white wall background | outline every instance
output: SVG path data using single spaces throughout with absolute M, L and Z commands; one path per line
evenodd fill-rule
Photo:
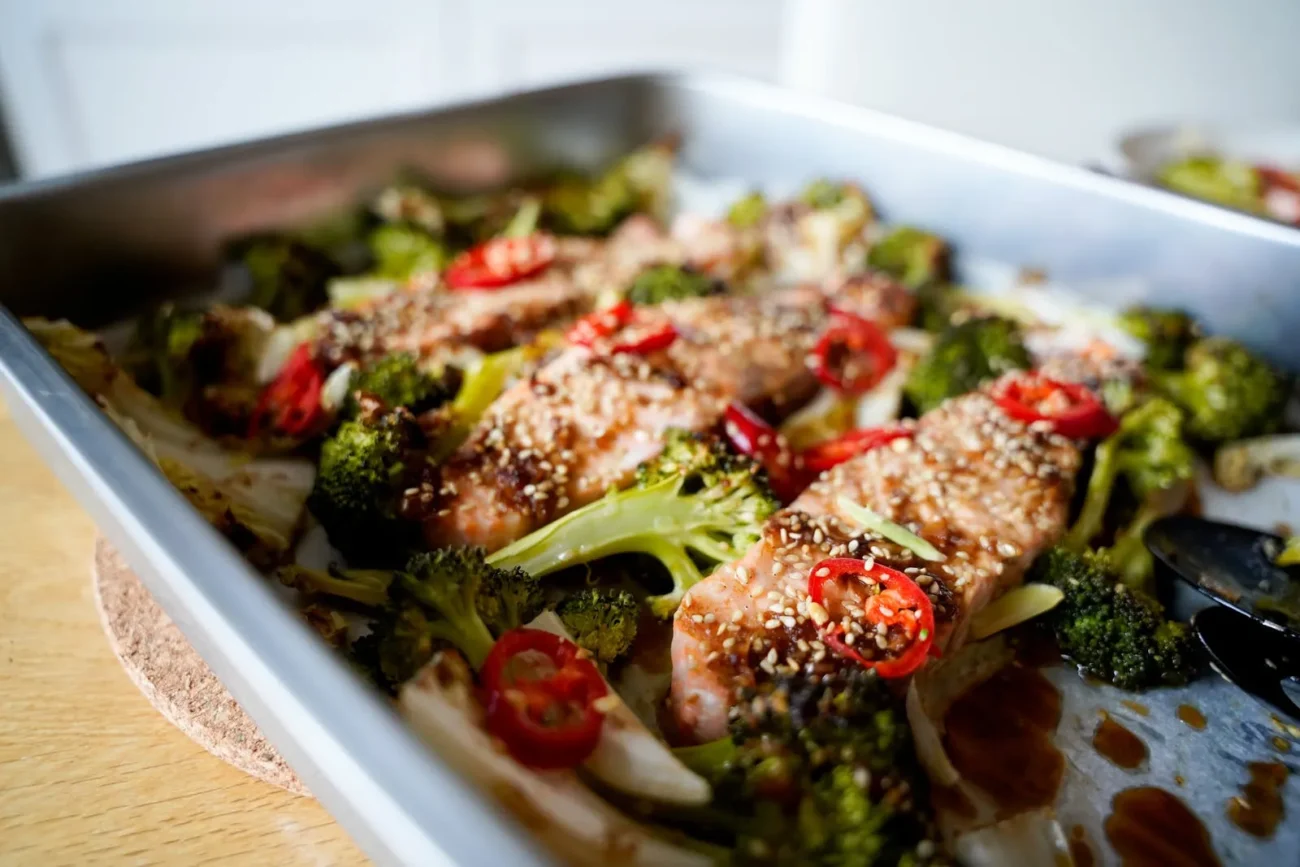
M 1188 118 L 1272 124 L 1300 119 L 1300 0 L 740 0 L 126 0 L 0 0 L 0 87 L 20 168 L 28 176 L 46 175 L 429 104 L 441 100 L 628 68 L 710 66 L 778 80 L 1063 159 L 1105 159 L 1121 129 L 1157 121 Z

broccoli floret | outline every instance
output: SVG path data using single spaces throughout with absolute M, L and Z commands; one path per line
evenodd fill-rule
M 732 845 L 734 864 L 881 865 L 924 864 L 935 847 L 921 842 L 935 839 L 924 773 L 917 764 L 902 703 L 873 672 L 858 669 L 783 676 L 740 702 L 728 739 L 673 752 L 716 785 L 712 824 Z
M 386 224 L 375 228 L 368 237 L 368 243 L 374 260 L 374 276 L 396 280 L 406 280 L 419 275 L 439 272 L 446 265 L 449 254 L 442 242 L 420 227 L 403 224 Z
M 916 228 L 903 226 L 893 229 L 870 248 L 867 263 L 870 267 L 888 274 L 914 290 L 946 281 L 948 277 L 948 263 L 949 253 L 947 243 L 937 236 Z
M 1265 209 L 1262 192 L 1262 181 L 1255 167 L 1246 162 L 1205 155 L 1196 155 L 1170 163 L 1161 168 L 1156 179 L 1159 184 L 1186 195 L 1254 213 L 1263 213 Z
M 1121 327 L 1144 343 L 1146 348 L 1145 364 L 1148 368 L 1156 370 L 1168 370 L 1180 367 L 1186 351 L 1199 336 L 1199 328 L 1194 319 L 1183 311 L 1142 306 L 1126 309 L 1118 319 Z
M 172 406 L 183 406 L 195 388 L 195 373 L 192 352 L 205 336 L 205 315 L 201 312 L 181 311 L 168 302 L 140 317 L 122 363 L 139 384 Z
M 284 237 L 254 238 L 243 245 L 240 257 L 251 279 L 252 290 L 247 303 L 265 310 L 282 323 L 295 320 L 327 304 L 327 282 L 341 274 L 338 264 L 326 254 L 300 241 Z
M 637 634 L 640 605 L 632 594 L 625 590 L 607 590 L 588 588 L 567 597 L 557 606 L 556 611 L 576 643 L 587 650 L 599 661 L 606 664 L 614 662 L 629 650 Z
M 1103 531 L 1106 514 L 1111 507 L 1117 481 L 1123 480 L 1138 502 L 1136 514 L 1116 536 L 1111 553 L 1112 566 L 1124 582 L 1134 588 L 1147 588 L 1153 574 L 1154 564 L 1142 538 L 1151 522 L 1181 508 L 1194 472 L 1194 453 L 1183 437 L 1183 413 L 1171 402 L 1153 397 L 1122 417 L 1117 431 L 1098 445 L 1082 511 L 1062 544 L 1071 550 L 1082 551 Z
M 659 559 L 673 577 L 673 591 L 650 599 L 652 610 L 662 617 L 672 614 L 686 591 L 704 577 L 695 557 L 715 564 L 735 559 L 759 538 L 763 521 L 780 507 L 756 462 L 730 454 L 718 438 L 679 431 L 669 431 L 663 455 L 639 468 L 636 484 L 627 490 L 615 491 L 494 553 L 489 559 L 495 566 L 520 567 L 539 577 L 567 567 L 623 553 L 644 553 Z
M 920 413 L 927 412 L 949 398 L 975 390 L 980 384 L 1010 371 L 1030 367 L 1030 358 L 1021 338 L 1020 329 L 1016 323 L 998 316 L 972 319 L 949 326 L 939 335 L 929 353 L 912 368 L 905 383 L 905 394 Z
M 542 224 L 561 234 L 606 235 L 626 217 L 637 212 L 648 213 L 661 219 L 665 217 L 671 185 L 673 148 L 666 144 L 653 144 L 630 153 L 597 177 L 589 178 L 576 174 L 563 175 L 542 192 Z
M 1155 387 L 1184 409 L 1188 413 L 1187 430 L 1192 439 L 1209 445 L 1274 432 L 1280 424 L 1289 389 L 1285 378 L 1239 343 L 1225 337 L 1209 337 L 1196 342 L 1185 352 L 1183 369 L 1175 372 L 1152 372 L 1152 382 Z
M 726 288 L 720 281 L 687 267 L 671 265 L 657 265 L 642 271 L 635 279 L 626 293 L 626 299 L 637 305 L 652 305 L 668 301 L 722 294 Z
M 800 193 L 799 200 L 817 210 L 833 208 L 843 203 L 853 189 L 852 185 L 835 183 L 822 177 L 811 182 Z
M 754 190 L 736 201 L 728 210 L 726 217 L 727 222 L 738 229 L 747 229 L 757 227 L 766 215 L 768 208 L 766 200 L 762 193 Z
M 417 415 L 440 406 L 454 396 L 459 386 L 459 376 L 451 371 L 441 376 L 432 374 L 421 368 L 418 358 L 411 353 L 392 353 L 359 371 L 349 386 L 352 394 L 345 408 L 345 416 L 354 417 L 360 412 L 356 396 L 363 393 L 376 398 L 389 408 L 403 407 Z
M 1198 662 L 1195 639 L 1184 624 L 1166 619 L 1162 606 L 1150 596 L 1116 581 L 1104 554 L 1071 551 L 1058 547 L 1047 552 L 1034 564 L 1033 579 L 1057 586 L 1065 594 L 1061 603 L 1041 618 L 1043 623 L 1054 632 L 1062 653 L 1087 673 L 1126 689 L 1136 690 L 1165 685 L 1183 685 L 1196 673 Z
M 403 569 L 393 574 L 389 601 L 358 651 L 377 674 L 380 682 L 396 689 L 424 665 L 440 645 L 449 644 L 460 650 L 475 669 L 481 665 L 494 643 L 494 636 L 521 625 L 540 611 L 540 591 L 535 578 L 519 570 L 496 569 L 485 562 L 481 548 L 454 548 L 414 554 Z
M 376 417 L 365 416 L 344 422 L 321 446 L 317 478 L 307 506 L 324 528 L 332 544 L 353 562 L 382 565 L 401 560 L 418 538 L 418 525 L 400 516 L 401 493 L 420 478 L 422 438 L 411 414 L 400 408 Z

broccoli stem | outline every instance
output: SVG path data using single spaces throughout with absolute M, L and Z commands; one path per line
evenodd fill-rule
M 729 559 L 738 553 L 707 538 L 707 531 L 717 520 L 691 498 L 678 495 L 683 480 L 671 477 L 659 483 L 610 495 L 571 513 L 487 557 L 488 563 L 499 568 L 521 568 L 538 578 L 570 566 L 625 553 L 645 553 L 658 558 L 674 577 L 674 591 L 649 600 L 653 609 L 663 617 L 672 612 L 684 593 L 704 576 L 687 551 L 690 546 L 717 560 Z
M 387 570 L 349 570 L 340 574 L 298 566 L 286 566 L 277 571 L 275 576 L 284 584 L 305 593 L 326 595 L 349 600 L 364 606 L 373 608 L 383 605 L 388 599 L 393 573 Z
M 674 748 L 672 754 L 688 768 L 711 782 L 716 782 L 731 768 L 737 756 L 738 750 L 734 741 L 729 735 L 722 738 L 693 746 Z
M 1106 552 L 1112 569 L 1119 581 L 1131 589 L 1154 595 L 1154 558 L 1146 547 L 1144 537 L 1147 528 L 1164 514 L 1163 510 L 1149 503 L 1144 503 L 1129 526 L 1117 536 L 1114 543 Z
M 478 580 L 467 580 L 457 585 L 431 584 L 406 573 L 398 573 L 404 589 L 416 599 L 436 611 L 443 618 L 430 623 L 429 636 L 449 641 L 460 650 L 474 669 L 480 668 L 494 644 L 494 638 L 475 608 L 475 596 L 478 591 Z
M 1081 552 L 1088 547 L 1088 543 L 1102 531 L 1105 516 L 1119 471 L 1118 460 L 1119 440 L 1117 436 L 1112 436 L 1098 445 L 1095 451 L 1094 465 L 1088 484 L 1083 507 L 1076 521 L 1061 543 L 1063 547 L 1076 552 Z

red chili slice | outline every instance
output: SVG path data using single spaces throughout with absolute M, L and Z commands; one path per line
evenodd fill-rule
M 804 450 L 802 456 L 803 464 L 810 473 L 819 474 L 858 455 L 874 449 L 900 438 L 911 437 L 914 432 L 901 426 L 884 427 L 853 430 L 833 439 L 818 443 Z
M 897 352 L 886 333 L 873 322 L 851 313 L 832 308 L 831 322 L 819 339 L 813 350 L 813 371 L 821 382 L 846 394 L 862 394 L 873 388 L 896 364 Z
M 315 360 L 310 343 L 303 343 L 296 348 L 274 380 L 266 386 L 259 398 L 249 422 L 248 437 L 255 438 L 269 427 L 272 432 L 295 437 L 303 437 L 315 431 L 324 421 L 325 413 L 320 400 L 325 373 Z
M 1266 208 L 1273 217 L 1300 226 L 1300 178 L 1283 170 L 1267 166 L 1257 166 L 1257 173 L 1260 179 Z
M 502 741 L 512 756 L 519 762 L 533 768 L 547 770 L 575 767 L 592 754 L 599 740 L 605 716 L 595 705 L 609 690 L 594 663 L 570 640 L 541 630 L 522 627 L 505 632 L 494 645 L 480 670 L 487 731 Z
M 745 406 L 733 403 L 727 407 L 724 418 L 724 430 L 728 438 L 738 451 L 757 460 L 766 470 L 770 487 L 778 498 L 787 503 L 795 499 L 810 482 L 812 478 L 803 465 L 802 457 L 790 448 L 784 437 Z
M 495 238 L 478 245 L 459 255 L 446 269 L 443 279 L 451 289 L 487 289 L 505 286 L 541 272 L 551 265 L 556 258 L 557 248 L 555 240 L 549 235 L 536 233 L 523 237 Z
M 594 348 L 635 323 L 636 307 L 630 302 L 623 300 L 612 306 L 586 315 L 578 320 L 569 330 L 566 336 L 570 343 Z M 606 348 L 611 353 L 645 354 L 667 348 L 676 340 L 678 333 L 671 322 L 664 321 L 644 329 L 633 328 L 627 339 L 610 342 Z
M 1055 432 L 1067 437 L 1079 439 L 1105 438 L 1117 429 L 1117 422 L 1106 410 L 1099 398 L 1089 389 L 1079 384 L 1058 381 L 1035 373 L 1031 373 L 1008 379 L 994 394 L 994 399 L 1006 414 L 1015 419 L 1027 423 L 1046 421 L 1051 423 Z
M 932 604 L 927 594 L 907 575 L 877 563 L 849 558 L 831 558 L 819 562 L 810 571 L 808 588 L 809 600 L 825 609 L 831 618 L 820 628 L 823 642 L 842 657 L 853 660 L 888 679 L 908 676 L 921 666 L 933 648 L 935 630 Z M 861 603 L 853 606 L 863 611 L 862 631 L 846 630 L 842 622 L 830 613 L 826 595 L 826 586 L 853 579 L 854 584 L 875 588 Z M 865 646 L 878 647 L 875 641 L 879 624 L 887 627 L 884 636 L 891 645 L 900 638 L 904 641 L 902 648 L 884 660 L 869 659 L 853 646 L 860 640 Z

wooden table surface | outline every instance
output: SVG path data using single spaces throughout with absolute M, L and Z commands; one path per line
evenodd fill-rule
M 102 634 L 94 604 L 90 576 L 94 525 L 24 441 L 0 403 L 0 865 L 178 864 L 193 865 L 353 865 L 366 861 L 344 832 L 317 803 L 249 778 L 196 746 L 155 712 L 119 667 Z

